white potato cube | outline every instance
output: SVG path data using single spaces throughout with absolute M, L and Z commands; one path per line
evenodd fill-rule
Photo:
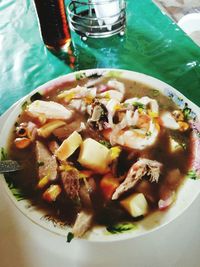
M 66 138 L 57 150 L 56 150 L 55 154 L 58 159 L 62 161 L 65 160 L 74 153 L 76 149 L 80 146 L 82 142 L 82 138 L 80 134 L 78 132 L 74 131 L 67 139 Z
M 148 204 L 143 194 L 141 193 L 135 193 L 125 199 L 121 201 L 120 202 L 121 205 L 128 211 L 131 216 L 135 217 L 139 217 L 139 216 L 147 214 L 148 210 Z
M 89 138 L 83 142 L 81 146 L 81 150 L 79 155 L 78 162 L 83 166 L 87 168 L 91 169 L 100 173 L 104 173 L 106 172 L 108 168 L 108 164 L 110 163 L 110 152 L 108 148 L 93 139 Z

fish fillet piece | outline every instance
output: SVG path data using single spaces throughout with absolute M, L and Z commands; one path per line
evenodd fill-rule
M 62 105 L 53 101 L 48 101 L 36 100 L 27 107 L 27 112 L 28 112 L 30 116 L 34 117 L 45 116 L 47 120 L 48 119 L 61 119 L 66 120 L 70 119 L 72 115 L 72 111 L 68 109 Z

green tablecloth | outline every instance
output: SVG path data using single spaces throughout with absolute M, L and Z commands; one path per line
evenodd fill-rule
M 101 67 L 107 67 L 127 69 L 142 72 L 158 78 L 168 83 L 178 89 L 191 100 L 200 106 L 200 48 L 193 43 L 182 31 L 149 0 L 127 0 L 127 29 L 126 34 L 122 40 L 117 36 L 101 40 L 90 39 L 85 43 L 81 41 L 78 35 L 72 34 L 74 50 L 76 57 L 76 70 L 81 69 Z M 59 58 L 46 49 L 40 36 L 36 14 L 32 0 L 1 0 L 0 3 L 0 105 L 0 115 L 16 101 L 29 92 L 38 86 L 49 80 L 72 71 L 64 58 Z

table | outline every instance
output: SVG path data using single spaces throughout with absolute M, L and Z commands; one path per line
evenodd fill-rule
M 0 267 L 7 267 L 19 266 L 24 267 L 48 266 L 91 267 L 111 266 L 118 267 L 127 266 L 144 267 L 188 267 L 198 267 L 200 259 L 199 250 L 200 239 L 199 230 L 200 217 L 199 213 L 200 205 L 199 198 L 194 202 L 190 209 L 167 227 L 149 235 L 120 243 L 100 244 L 89 243 L 82 241 L 75 241 L 69 244 L 60 238 L 56 238 L 29 221 L 16 210 L 0 187 Z M 168 83 L 176 88 L 197 104 L 200 105 L 200 92 L 199 88 L 200 70 L 200 50 L 182 31 L 149 0 L 138 1 L 134 0 L 127 0 L 127 33 L 121 40 L 118 36 L 99 41 L 89 40 L 85 43 L 81 41 L 78 35 L 72 33 L 73 47 L 76 58 L 75 70 L 100 67 L 111 67 L 127 69 L 142 72 L 158 78 Z M 4 114 L 0 120 L 1 126 L 9 114 L 4 112 L 16 101 L 39 85 L 60 75 L 73 71 L 68 64 L 68 59 L 62 55 L 54 55 L 44 46 L 39 33 L 37 21 L 33 4 L 31 0 L 1 0 L 0 8 L 0 114 Z
M 73 44 L 73 48 L 76 58 L 75 70 L 81 69 L 101 67 L 110 67 L 126 69 L 142 72 L 160 79 L 168 83 L 176 88 L 197 104 L 200 104 L 200 92 L 199 88 L 200 72 L 200 50 L 168 17 L 162 14 L 152 1 L 148 0 L 139 1 L 135 0 L 127 0 L 127 31 L 125 37 L 120 39 L 119 36 L 97 41 L 92 39 L 88 40 L 86 43 L 82 42 L 77 34 L 72 33 Z M 34 7 L 32 0 L 2 0 L 0 3 L 0 63 L 1 67 L 0 74 L 0 115 L 20 98 L 31 91 L 38 86 L 49 80 L 58 76 L 72 71 L 68 64 L 68 60 L 66 56 L 57 56 L 53 54 L 44 46 L 39 32 L 37 20 Z

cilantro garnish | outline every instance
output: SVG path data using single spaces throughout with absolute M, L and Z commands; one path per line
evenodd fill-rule
M 94 79 L 97 79 L 103 76 L 102 74 L 94 73 L 86 77 L 92 79 L 90 78 Z
M 190 170 L 187 175 L 188 178 L 193 180 L 197 180 L 198 178 L 196 171 L 192 170 Z
M 74 234 L 72 232 L 68 232 L 67 237 L 67 241 L 66 242 L 70 243 L 74 237 Z
M 145 108 L 144 104 L 143 104 L 139 102 L 133 102 L 132 104 L 134 107 L 144 109 Z
M 191 111 L 191 109 L 187 107 L 189 106 L 185 105 L 185 107 L 182 112 L 183 112 L 184 116 L 185 119 L 188 120 L 190 119 Z
M 112 147 L 110 143 L 109 142 L 104 140 L 100 140 L 99 143 L 110 149 Z
M 112 234 L 114 234 L 123 233 L 129 231 L 134 230 L 138 227 L 135 224 L 131 223 L 119 223 L 117 224 L 108 226 L 106 229 L 106 230 Z
M 150 132 L 149 130 L 147 133 L 146 131 L 146 136 L 150 137 L 152 134 L 151 130 Z
M 22 111 L 26 110 L 26 109 L 28 105 L 28 101 L 25 101 L 21 106 Z
M 83 72 L 79 72 L 75 74 L 75 76 L 76 80 L 80 80 L 86 78 L 86 74 Z
M 6 149 L 2 147 L 1 150 L 1 161 L 7 160 L 8 158 L 8 156 L 5 150 Z

